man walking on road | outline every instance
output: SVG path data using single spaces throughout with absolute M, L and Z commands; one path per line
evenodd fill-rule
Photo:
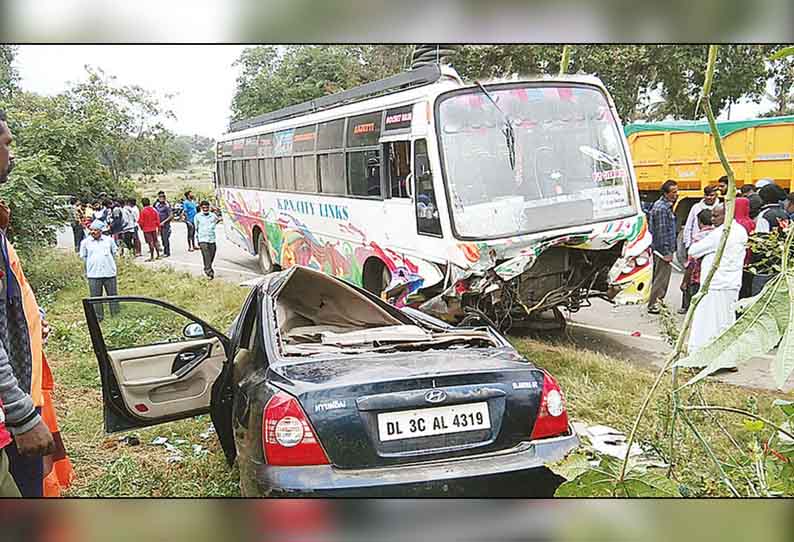
M 126 208 L 132 217 L 134 224 L 134 230 L 131 236 L 133 244 L 135 256 L 140 258 L 142 251 L 139 235 L 139 225 L 140 211 L 137 206 L 136 198 L 129 198 L 126 202 Z
M 7 242 L 4 233 L 0 231 L 0 330 L 0 497 L 20 497 L 20 492 L 10 474 L 8 450 L 13 449 L 13 453 L 21 457 L 41 457 L 51 454 L 55 448 L 52 435 L 40 416 L 29 393 L 32 383 L 32 355 L 26 318 L 22 306 L 20 289 L 10 267 Z M 4 111 L 0 110 L 0 183 L 6 182 L 13 167 L 13 157 L 9 148 L 13 137 L 7 125 Z M 43 459 L 40 466 L 43 470 Z
M 117 296 L 117 269 L 115 259 L 118 249 L 116 243 L 109 237 L 101 235 L 101 223 L 95 222 L 90 226 L 90 237 L 84 240 L 81 245 L 80 256 L 85 262 L 90 295 L 94 297 L 102 296 L 103 292 L 109 296 Z M 95 308 L 97 319 L 101 322 L 104 317 L 103 304 L 96 304 Z M 117 314 L 120 308 L 117 302 L 110 302 L 111 315 Z
M 672 267 L 671 263 L 676 249 L 676 220 L 672 208 L 678 196 L 677 182 L 668 179 L 661 187 L 662 195 L 654 204 L 649 214 L 649 226 L 653 241 L 652 246 L 654 253 L 654 266 L 653 279 L 648 307 L 648 313 L 653 314 L 659 314 L 658 301 L 663 300 L 666 295 L 671 275 Z
M 202 201 L 200 205 L 201 212 L 196 215 L 194 220 L 196 228 L 197 237 L 203 260 L 205 274 L 210 279 L 214 279 L 214 271 L 212 267 L 216 252 L 216 237 L 215 228 L 220 219 L 216 213 L 210 213 L 210 205 L 208 201 Z
M 192 252 L 196 250 L 196 243 L 195 236 L 196 230 L 194 222 L 194 219 L 197 213 L 197 206 L 192 191 L 188 190 L 185 194 L 185 199 L 182 205 L 184 213 L 184 218 L 187 229 L 188 252 Z
M 171 206 L 167 201 L 166 194 L 161 190 L 158 194 L 158 200 L 155 204 L 155 209 L 158 213 L 160 222 L 159 228 L 163 246 L 163 253 L 164 257 L 169 257 L 171 254 L 170 245 L 171 223 L 173 216 L 173 212 Z
M 158 260 L 160 257 L 160 253 L 158 239 L 158 234 L 160 222 L 159 215 L 155 209 L 151 207 L 149 198 L 142 198 L 142 202 L 143 208 L 140 213 L 139 221 L 139 225 L 144 235 L 144 238 L 149 248 L 150 256 L 149 261 L 154 261 L 156 252 Z

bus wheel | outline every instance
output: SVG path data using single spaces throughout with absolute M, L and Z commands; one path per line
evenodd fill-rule
M 266 238 L 264 234 L 260 233 L 257 237 L 257 253 L 260 270 L 263 274 L 271 273 L 274 269 L 273 263 L 272 263 Z
M 372 258 L 365 263 L 363 275 L 363 288 L 379 297 L 381 294 L 391 282 L 391 274 L 389 270 L 382 261 Z

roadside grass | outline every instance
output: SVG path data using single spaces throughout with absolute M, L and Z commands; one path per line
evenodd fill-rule
M 53 332 L 46 350 L 56 379 L 55 398 L 62 434 L 78 477 L 68 496 L 150 496 L 167 497 L 190 496 L 239 496 L 239 479 L 236 469 L 228 468 L 216 437 L 200 438 L 211 424 L 208 416 L 163 425 L 134 432 L 141 444 L 134 447 L 104 433 L 99 375 L 80 300 L 88 294 L 81 263 L 73 253 L 51 249 L 35 252 L 26 259 L 26 272 L 48 314 Z M 573 420 L 608 425 L 628 433 L 641 403 L 655 376 L 649 369 L 580 348 L 514 337 L 510 338 L 522 353 L 555 376 L 564 390 Z M 139 295 L 163 300 L 186 310 L 225 331 L 235 317 L 249 290 L 223 281 L 212 281 L 172 270 L 145 268 L 123 258 L 119 263 L 119 292 L 123 295 Z M 715 473 L 715 468 L 690 431 L 678 423 L 675 475 L 690 496 L 727 496 Z M 703 386 L 703 394 L 711 404 L 753 409 L 759 414 L 780 423 L 781 417 L 770 404 L 784 394 L 753 390 L 710 381 Z M 724 414 L 718 419 L 738 438 L 739 451 L 705 415 L 692 414 L 692 418 L 722 460 L 729 461 L 745 453 L 756 436 L 736 415 Z M 640 431 L 640 445 L 656 450 L 666 457 L 669 444 L 670 404 L 665 398 L 670 388 L 669 377 L 650 407 Z M 183 461 L 169 464 L 169 453 L 163 447 L 150 444 L 158 436 L 167 437 L 182 453 Z M 209 450 L 206 455 L 195 456 L 191 445 L 198 444 Z
M 589 424 L 601 424 L 616 428 L 628 434 L 647 392 L 657 374 L 650 369 L 586 350 L 559 344 L 550 344 L 536 340 L 512 337 L 512 343 L 528 358 L 551 373 L 558 381 L 563 389 L 571 418 Z M 730 494 L 720 481 L 715 466 L 692 433 L 679 418 L 676 422 L 675 464 L 674 469 L 675 477 L 691 496 L 729 496 Z M 751 454 L 750 448 L 757 437 L 750 426 L 745 424 L 746 418 L 732 414 L 717 414 L 718 422 L 735 437 L 740 449 L 735 446 L 713 420 L 712 415 L 694 412 L 689 416 L 699 432 L 703 435 L 721 461 L 733 464 L 745 454 Z M 779 424 L 785 419 L 772 404 L 775 399 L 784 398 L 786 394 L 745 388 L 712 381 L 702 385 L 702 395 L 710 405 L 728 406 L 748 410 Z M 647 450 L 655 450 L 666 460 L 669 456 L 671 405 L 669 399 L 671 380 L 668 375 L 651 403 L 638 433 L 638 443 Z M 695 373 L 680 373 L 679 386 Z M 738 483 L 745 494 L 748 489 L 739 477 Z M 688 394 L 682 393 L 681 400 L 686 402 Z
M 107 496 L 239 496 L 239 482 L 236 470 L 228 467 L 216 438 L 213 434 L 206 440 L 199 438 L 211 424 L 209 415 L 128 433 L 138 437 L 141 445 L 129 446 L 118 437 L 104 434 L 101 389 L 96 359 L 92 349 L 81 302 L 88 294 L 79 259 L 73 254 L 50 249 L 36 252 L 26 259 L 27 274 L 34 288 L 44 294 L 41 303 L 47 311 L 52 330 L 47 352 L 56 382 L 55 401 L 61 431 L 77 477 L 67 495 L 92 497 Z M 209 290 L 207 280 L 167 269 L 155 270 L 136 265 L 131 261 L 122 259 L 119 263 L 119 294 L 124 295 L 139 295 L 167 301 L 190 312 L 225 331 L 239 310 L 249 290 L 217 280 Z M 169 451 L 150 443 L 157 436 L 164 436 L 179 449 L 183 458 L 181 462 L 169 463 Z M 192 448 L 194 444 L 201 445 L 208 453 L 196 456 Z M 56 293 L 48 293 L 49 283 L 58 285 Z
M 133 175 L 136 188 L 141 197 L 154 198 L 159 190 L 165 191 L 170 201 L 176 201 L 181 198 L 187 189 L 191 189 L 199 200 L 212 196 L 213 192 L 212 170 L 211 166 L 193 165 L 186 169 L 173 171 L 166 174 L 155 175 L 147 179 L 139 175 Z

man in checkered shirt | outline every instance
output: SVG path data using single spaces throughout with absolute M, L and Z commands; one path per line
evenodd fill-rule
M 671 263 L 676 250 L 676 236 L 677 232 L 676 221 L 673 208 L 678 196 L 677 182 L 668 179 L 661 187 L 662 196 L 654 203 L 649 214 L 649 228 L 652 235 L 652 246 L 654 253 L 654 264 L 653 279 L 648 308 L 649 314 L 658 314 L 660 310 L 658 304 L 666 295 L 671 275 L 672 267 Z

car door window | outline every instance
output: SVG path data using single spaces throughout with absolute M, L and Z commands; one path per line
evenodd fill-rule
M 220 374 L 230 350 L 230 340 L 208 324 L 179 309 L 161 301 L 142 298 L 117 297 L 85 299 L 83 303 L 89 330 L 99 366 L 105 406 L 106 429 L 111 432 L 183 418 L 209 411 L 212 385 Z

